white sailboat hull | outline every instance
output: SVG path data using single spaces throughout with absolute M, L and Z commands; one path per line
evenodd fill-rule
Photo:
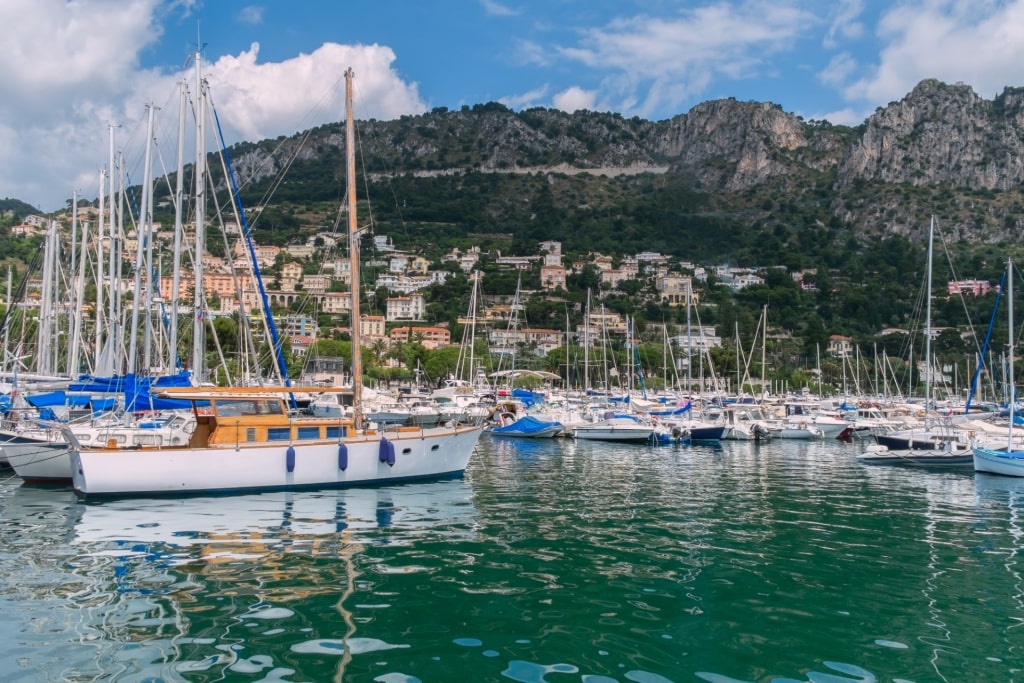
M 72 464 L 68 442 L 61 432 L 50 429 L 26 431 L 6 442 L 0 443 L 0 454 L 6 457 L 17 475 L 27 482 L 48 483 L 66 483 L 72 480 Z M 114 444 L 119 448 L 136 449 L 148 447 L 182 446 L 188 443 L 194 420 L 179 415 L 160 427 L 123 425 L 79 425 L 69 428 L 78 444 L 85 447 Z
M 588 425 L 576 426 L 573 430 L 574 438 L 587 440 L 647 442 L 653 438 L 654 428 L 648 425 L 641 424 L 627 418 L 611 418 Z
M 777 431 L 773 431 L 771 436 L 784 439 L 801 439 L 805 440 L 822 438 L 822 432 L 812 427 L 802 427 L 784 426 Z
M 0 444 L 0 454 L 7 459 L 8 463 L 19 477 L 28 482 L 67 482 L 71 477 L 71 463 L 68 445 L 65 441 L 52 442 L 38 441 Z
M 458 475 L 464 472 L 481 432 L 478 426 L 429 430 L 385 433 L 394 446 L 394 465 L 381 461 L 381 435 L 376 434 L 331 441 L 262 444 L 216 447 L 125 450 L 71 449 L 73 487 L 81 495 L 124 495 L 277 490 L 391 483 L 400 481 Z M 343 470 L 340 452 L 342 443 L 347 450 L 347 461 Z M 289 447 L 294 449 L 293 458 L 289 458 Z
M 981 447 L 974 447 L 973 452 L 974 469 L 977 471 L 1008 476 L 1024 477 L 1024 451 L 1002 451 Z

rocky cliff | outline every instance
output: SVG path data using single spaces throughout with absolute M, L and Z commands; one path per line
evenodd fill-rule
M 893 234 L 921 237 L 930 216 L 935 215 L 954 238 L 986 243 L 1018 238 L 1020 230 L 1021 184 L 1024 179 L 1024 88 L 1008 88 L 992 101 L 981 98 L 967 85 L 924 80 L 901 100 L 880 108 L 859 127 L 834 126 L 824 121 L 805 121 L 768 102 L 707 101 L 672 119 L 658 122 L 585 111 L 572 114 L 538 108 L 515 112 L 495 102 L 451 111 L 443 108 L 389 122 L 371 121 L 359 123 L 361 164 L 375 177 L 439 177 L 483 172 L 557 175 L 643 173 L 685 178 L 691 189 L 707 195 L 718 213 L 740 215 L 752 222 L 778 216 L 777 206 L 810 201 L 826 204 L 829 215 L 861 236 Z M 330 124 L 289 139 L 241 144 L 231 153 L 240 176 L 258 185 L 271 183 L 285 168 L 300 169 L 300 185 L 292 187 L 293 196 L 316 198 L 316 180 L 341 177 L 344 139 L 340 124 Z

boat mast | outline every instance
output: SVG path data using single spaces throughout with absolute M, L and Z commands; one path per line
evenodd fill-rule
M 180 84 L 178 141 L 176 164 L 175 204 L 172 273 L 172 282 L 169 298 L 171 305 L 171 314 L 169 322 L 169 344 L 171 365 L 177 370 L 179 366 L 177 345 L 178 329 L 178 310 L 180 279 L 184 201 L 184 163 L 185 123 L 187 107 L 187 84 L 183 80 Z
M 468 386 L 476 388 L 477 380 L 477 373 L 475 353 L 476 326 L 479 295 L 479 290 L 482 274 L 480 271 L 474 271 L 474 280 L 471 310 L 471 322 L 469 342 L 470 347 L 469 360 L 469 365 L 467 375 Z
M 592 342 L 590 337 L 591 317 L 591 291 L 588 286 L 587 292 L 586 309 L 584 325 L 584 383 L 583 381 L 584 396 L 588 396 L 590 392 L 589 363 L 589 355 L 590 347 Z
M 72 208 L 72 240 L 70 273 L 74 283 L 74 298 L 72 302 L 74 319 L 72 325 L 72 335 L 68 358 L 68 376 L 73 379 L 78 377 L 80 359 L 80 346 L 83 300 L 83 281 L 85 257 L 85 246 L 87 242 L 88 223 L 83 224 L 83 231 L 80 243 L 78 233 L 77 188 L 73 191 Z M 82 253 L 79 259 L 79 249 Z
M 931 363 L 931 299 L 933 256 L 934 215 L 930 223 L 928 247 L 926 283 L 926 310 L 925 333 L 925 406 L 926 416 L 931 404 L 931 393 L 930 389 L 932 372 Z
M 148 297 L 142 294 L 142 272 L 149 266 L 144 260 L 147 237 L 147 223 L 151 220 L 149 214 L 149 189 L 151 185 L 152 136 L 155 108 L 151 103 L 147 105 L 148 115 L 141 206 L 138 226 L 136 232 L 136 268 L 134 280 L 134 292 L 129 343 L 128 366 L 127 372 L 130 376 L 137 373 L 138 340 L 140 308 L 146 306 L 147 319 L 149 314 Z M 145 353 L 147 362 L 151 361 L 147 348 Z M 148 328 L 147 324 L 147 336 L 145 341 L 149 343 Z M 151 276 L 147 276 L 147 281 L 151 280 Z
M 4 352 L 4 359 L 2 365 L 5 372 L 11 372 L 12 366 L 8 365 L 9 359 L 14 358 L 12 365 L 16 367 L 17 362 L 16 358 L 10 350 L 10 337 L 12 298 L 12 285 L 13 275 L 12 268 L 9 264 L 7 276 L 6 299 L 5 298 L 6 308 L 4 318 L 3 346 Z
M 1014 355 L 1013 300 L 1013 269 L 1011 257 L 1008 261 L 1008 290 L 1007 294 L 1008 310 L 1008 342 L 1009 398 L 1009 425 L 1008 432 L 1007 453 L 1013 453 L 1013 435 L 1015 404 Z
M 737 398 L 742 392 L 742 387 L 741 372 L 742 368 L 741 363 L 741 342 L 738 327 L 738 319 L 734 323 L 734 334 L 736 353 L 736 380 L 737 378 L 736 392 Z
M 104 258 L 103 254 L 105 233 L 105 184 L 106 174 L 102 168 L 99 172 L 98 205 L 98 218 L 96 280 L 95 329 L 94 353 L 97 366 L 95 370 L 97 374 L 108 372 L 108 368 L 100 364 L 103 357 L 103 319 L 105 314 L 104 305 Z
M 52 220 L 47 229 L 43 257 L 42 288 L 36 346 L 36 371 L 43 375 L 52 374 L 51 356 L 52 310 L 54 271 L 54 252 L 56 248 L 56 223 Z
M 353 97 L 352 88 L 353 70 L 350 68 L 345 71 L 346 100 L 346 185 L 351 283 L 350 287 L 351 299 L 351 370 L 353 385 L 353 412 L 354 426 L 357 430 L 361 428 L 362 386 L 361 333 L 360 325 L 359 278 L 359 240 L 356 209 L 355 182 L 355 171 Z
M 766 381 L 766 349 L 767 327 L 767 304 L 763 308 L 762 334 L 761 377 L 762 400 L 767 400 Z
M 195 53 L 196 97 L 196 135 L 195 146 L 196 158 L 194 166 L 195 180 L 195 241 L 193 270 L 194 274 L 193 329 L 193 346 L 192 371 L 194 384 L 202 384 L 205 361 L 205 324 L 204 315 L 205 301 L 203 277 L 203 255 L 205 251 L 206 156 L 205 145 L 205 90 L 201 73 L 201 56 L 199 50 Z

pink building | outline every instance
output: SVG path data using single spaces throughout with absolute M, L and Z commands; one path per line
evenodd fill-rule
M 957 295 L 963 295 L 984 296 L 992 290 L 991 284 L 987 281 L 971 280 L 948 281 L 948 293 L 950 296 Z

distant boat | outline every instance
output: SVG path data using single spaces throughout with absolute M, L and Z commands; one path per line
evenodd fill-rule
M 973 460 L 972 448 L 955 447 L 950 443 L 946 448 L 924 449 L 893 449 L 877 446 L 869 448 L 866 452 L 857 457 L 858 461 L 865 464 L 880 465 L 904 465 L 954 467 L 970 467 Z
M 188 443 L 196 421 L 190 414 L 170 413 L 165 416 L 149 416 L 140 420 L 123 421 L 115 417 L 87 424 L 67 426 L 80 444 L 91 447 L 132 449 L 150 447 L 182 446 Z M 5 456 L 15 473 L 25 481 L 32 483 L 68 483 L 72 481 L 72 461 L 67 440 L 57 428 L 42 426 L 24 430 L 18 436 L 0 444 L 0 455 Z
M 1024 451 L 1014 449 L 1014 410 L 1017 397 L 1014 382 L 1014 336 L 1013 313 L 1013 269 L 1012 260 L 1008 260 L 1007 295 L 1009 330 L 1009 347 L 1007 352 L 1008 362 L 1009 393 L 1007 447 L 1004 451 L 977 445 L 973 450 L 973 464 L 976 471 L 1019 477 L 1024 477 Z
M 504 425 L 491 428 L 490 433 L 496 436 L 524 438 L 549 438 L 557 436 L 563 431 L 563 426 L 560 422 L 543 420 L 531 415 L 525 415 Z
M 612 414 L 592 423 L 584 425 L 578 425 L 573 428 L 573 436 L 578 439 L 623 442 L 648 442 L 653 439 L 655 430 L 654 426 L 640 422 L 637 418 L 631 416 Z

